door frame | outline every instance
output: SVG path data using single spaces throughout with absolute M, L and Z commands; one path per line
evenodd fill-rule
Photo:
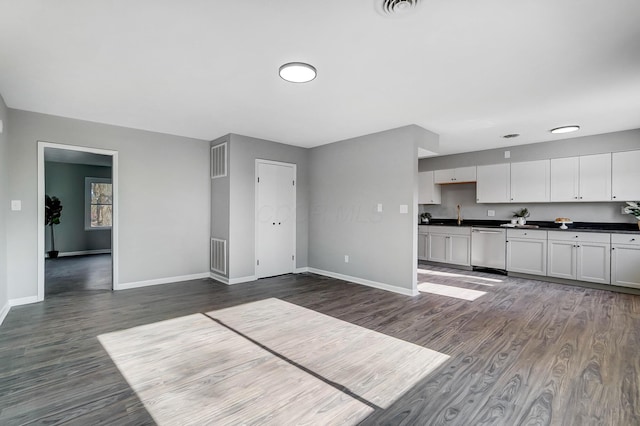
M 254 238 L 255 242 L 254 255 L 254 276 L 259 279 L 257 262 L 258 258 L 259 238 L 258 220 L 259 200 L 259 184 L 258 179 L 259 165 L 263 164 L 290 167 L 293 169 L 293 178 L 296 185 L 292 185 L 293 189 L 293 198 L 292 202 L 293 208 L 292 216 L 293 230 L 293 239 L 292 244 L 294 260 L 292 258 L 292 273 L 295 273 L 297 260 L 297 247 L 296 247 L 297 231 L 297 165 L 293 163 L 282 162 L 262 159 L 255 159 L 255 169 L 254 182 L 255 188 L 254 193 L 255 197 L 254 204 L 255 208 L 254 217 Z
M 112 160 L 112 224 L 111 233 L 112 279 L 112 290 L 120 290 L 119 286 L 118 275 L 119 271 L 118 264 L 118 227 L 119 223 L 118 216 L 118 189 L 119 185 L 118 172 L 118 151 L 55 143 L 43 141 L 38 141 L 38 189 L 37 224 L 38 228 L 37 233 L 38 238 L 37 249 L 38 260 L 37 263 L 37 301 L 43 301 L 45 294 L 45 227 L 44 223 L 45 209 L 45 160 L 44 156 L 45 148 L 50 148 L 84 152 L 97 154 L 111 156 Z

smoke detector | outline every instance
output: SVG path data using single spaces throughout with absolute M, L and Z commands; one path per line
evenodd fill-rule
M 388 16 L 392 17 L 405 15 L 409 13 L 415 9 L 419 4 L 421 0 L 377 0 L 379 12 L 384 16 Z

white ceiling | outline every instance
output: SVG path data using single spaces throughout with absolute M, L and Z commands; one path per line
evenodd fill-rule
M 307 147 L 415 123 L 441 135 L 441 153 L 445 154 L 630 129 L 640 127 L 640 0 L 424 0 L 414 15 L 392 19 L 377 14 L 374 0 L 271 1 L 173 0 L 0 0 L 0 91 L 9 107 L 209 140 L 231 132 Z M 306 61 L 318 68 L 318 77 L 309 84 L 289 84 L 278 78 L 278 66 L 289 61 Z M 582 126 L 581 132 L 557 137 L 548 133 L 552 127 L 576 123 Z M 520 139 L 501 139 L 506 133 L 521 133 Z

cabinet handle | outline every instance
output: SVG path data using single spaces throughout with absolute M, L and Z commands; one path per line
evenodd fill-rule
M 578 199 L 577 195 L 576 197 L 575 195 L 574 199 Z
M 581 197 L 580 195 L 579 199 L 583 199 L 582 195 Z
M 611 249 L 612 251 L 615 250 L 615 247 L 612 247 Z
M 631 241 L 635 241 L 635 238 L 632 238 Z
M 611 197 L 614 199 L 617 197 L 615 195 Z

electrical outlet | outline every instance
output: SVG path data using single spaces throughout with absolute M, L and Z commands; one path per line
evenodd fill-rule
M 508 151 L 504 151 L 504 158 L 506 159 L 510 158 L 511 154 L 510 156 L 510 151 L 506 150 Z
M 21 206 L 21 200 L 11 200 L 11 210 L 14 211 L 21 211 L 22 207 Z
M 487 212 L 487 216 L 490 217 L 494 217 L 495 215 L 495 210 L 488 210 Z
M 377 212 L 382 212 L 383 210 L 383 205 L 381 204 L 377 204 Z
M 349 255 L 345 255 L 344 258 L 345 263 L 349 263 Z
M 408 205 L 403 205 L 405 204 L 401 205 L 399 210 L 400 214 L 407 214 L 408 212 Z

